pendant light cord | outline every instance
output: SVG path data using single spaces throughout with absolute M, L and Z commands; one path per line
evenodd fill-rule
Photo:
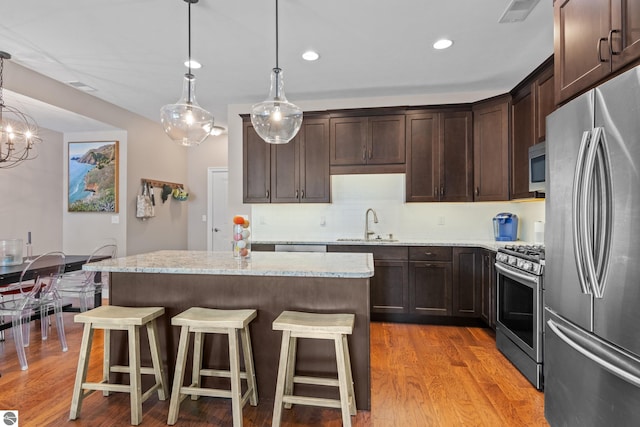
M 191 104 L 191 81 L 193 78 L 191 67 L 191 6 L 192 2 L 188 0 L 188 77 L 189 81 L 188 88 L 188 104 Z
M 279 63 L 278 58 L 279 60 L 279 52 L 278 33 L 278 0 L 275 0 L 276 6 L 276 15 L 275 19 L 276 25 L 276 69 L 279 69 Z
M 4 60 L 4 56 L 0 54 L 0 107 L 4 106 L 3 95 L 3 78 Z M 0 108 L 0 120 L 2 117 L 2 111 Z
M 279 67 L 279 40 L 278 33 L 279 35 L 278 14 L 278 0 L 275 0 L 276 10 L 275 16 L 276 38 L 276 65 L 274 69 L 276 76 L 275 98 L 278 99 L 280 98 L 280 73 L 281 69 Z

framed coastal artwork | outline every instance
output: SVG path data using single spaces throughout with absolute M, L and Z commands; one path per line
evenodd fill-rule
M 119 160 L 118 141 L 88 141 L 84 142 L 69 142 L 68 153 L 68 212 L 102 212 L 113 213 L 118 212 L 118 166 Z

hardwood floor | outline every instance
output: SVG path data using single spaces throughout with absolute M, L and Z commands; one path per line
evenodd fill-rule
M 492 332 L 486 329 L 442 326 L 371 323 L 371 374 L 372 386 L 371 411 L 360 411 L 352 420 L 354 426 L 399 427 L 430 426 L 547 426 L 543 412 L 543 394 L 535 390 L 527 381 L 496 349 Z M 11 331 L 7 331 L 6 341 L 0 344 L 0 410 L 18 409 L 20 426 L 99 426 L 130 425 L 129 394 L 118 393 L 106 398 L 96 392 L 84 400 L 80 420 L 68 421 L 69 410 L 83 325 L 73 323 L 73 314 L 65 313 L 65 322 L 69 351 L 65 353 L 61 351 L 54 325 L 49 334 L 49 341 L 41 342 L 38 322 L 31 325 L 31 345 L 27 349 L 28 371 L 20 371 Z M 201 398 L 197 401 L 186 400 L 182 403 L 177 425 L 192 426 L 232 426 L 230 401 L 221 399 Z M 290 410 L 283 410 L 283 426 L 341 426 L 340 410 L 295 406 Z M 155 393 L 143 406 L 143 426 L 166 426 L 169 401 L 158 401 Z M 271 426 L 272 401 L 261 400 L 257 407 L 246 406 L 243 410 L 245 427 Z M 102 350 L 102 334 L 96 331 L 88 380 L 95 381 L 100 377 Z

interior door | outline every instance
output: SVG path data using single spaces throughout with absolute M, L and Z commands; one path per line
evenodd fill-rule
M 232 237 L 232 218 L 227 209 L 228 199 L 228 172 L 226 168 L 209 168 L 209 174 L 210 192 L 209 196 L 210 208 L 209 218 L 210 218 L 209 224 L 211 232 L 211 237 L 208 243 L 208 249 L 215 251 L 231 251 Z

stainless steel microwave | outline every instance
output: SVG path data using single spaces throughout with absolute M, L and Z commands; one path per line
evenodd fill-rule
M 546 189 L 546 143 L 542 142 L 529 147 L 528 156 L 529 178 L 529 192 L 540 192 L 544 193 Z

